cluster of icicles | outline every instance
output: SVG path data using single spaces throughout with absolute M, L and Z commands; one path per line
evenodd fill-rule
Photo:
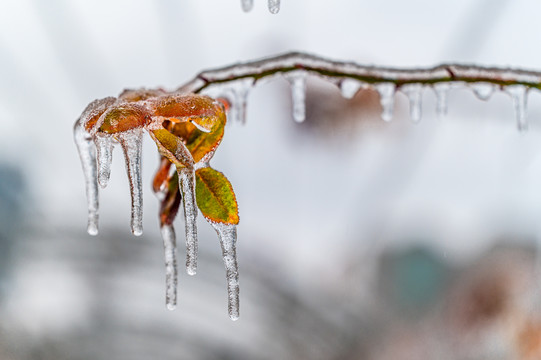
M 520 131 L 527 130 L 528 126 L 526 115 L 527 98 L 529 87 L 518 84 L 502 86 L 487 82 L 475 82 L 467 83 L 458 81 L 454 82 L 449 81 L 432 84 L 413 83 L 403 84 L 399 86 L 392 82 L 381 82 L 372 84 L 351 78 L 337 78 L 322 76 L 323 79 L 331 82 L 338 86 L 343 96 L 348 99 L 353 98 L 357 92 L 362 89 L 373 88 L 379 93 L 382 110 L 381 118 L 387 122 L 392 121 L 395 95 L 398 90 L 406 95 L 409 101 L 409 108 L 410 116 L 413 122 L 419 122 L 422 114 L 422 96 L 425 88 L 432 88 L 436 96 L 436 111 L 438 116 L 444 116 L 447 112 L 447 98 L 450 90 L 466 86 L 470 87 L 478 98 L 485 101 L 489 100 L 492 94 L 500 89 L 511 96 L 516 117 L 517 126 Z M 231 116 L 241 123 L 245 123 L 246 103 L 250 88 L 254 86 L 254 80 L 250 78 L 244 78 L 234 81 L 210 86 L 203 91 L 214 97 L 225 96 L 233 100 L 232 105 Z M 306 114 L 305 106 L 306 88 L 306 80 L 309 73 L 304 70 L 295 70 L 282 74 L 290 85 L 293 106 L 291 115 L 296 122 L 304 122 Z
M 85 130 L 84 123 L 85 113 L 91 113 L 95 108 L 114 103 L 114 97 L 92 102 L 76 123 L 74 129 L 74 136 L 81 160 L 85 178 L 88 210 L 88 225 L 87 230 L 90 235 L 98 235 L 98 222 L 99 196 L 98 183 L 101 188 L 106 188 L 110 177 L 113 148 L 115 144 L 119 143 L 124 154 L 126 168 L 129 179 L 131 195 L 131 231 L 136 236 L 142 235 L 143 231 L 142 222 L 143 218 L 141 162 L 143 127 L 112 135 L 94 131 L 90 133 Z M 209 165 L 207 163 L 201 164 L 197 163 L 194 169 L 178 168 L 179 189 L 182 193 L 186 231 L 186 270 L 189 275 L 195 275 L 197 268 L 197 234 L 196 219 L 198 211 L 195 195 L 195 169 Z M 209 221 L 216 231 L 220 240 L 228 287 L 228 307 L 229 315 L 232 320 L 237 320 L 239 316 L 239 292 L 238 269 L 236 251 L 237 232 L 236 225 L 213 222 Z M 175 309 L 177 301 L 177 286 L 178 282 L 177 261 L 177 252 L 175 231 L 172 225 L 162 225 L 161 232 L 164 245 L 166 274 L 166 307 L 171 310 Z M 94 129 L 100 128 L 97 124 Z
M 279 12 L 280 8 L 280 0 L 268 0 L 268 7 L 269 11 L 273 14 L 277 14 Z M 254 4 L 254 0 L 241 0 L 241 4 L 243 11 L 248 12 L 252 10 Z

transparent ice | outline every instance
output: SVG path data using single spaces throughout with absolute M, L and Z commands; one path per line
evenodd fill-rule
M 111 169 L 113 148 L 114 146 L 113 140 L 113 136 L 109 134 L 100 133 L 96 133 L 94 137 L 94 142 L 96 146 L 97 152 L 98 176 L 98 182 L 101 188 L 105 188 L 107 185 L 110 177 Z
M 141 167 L 142 140 L 143 128 L 138 128 L 116 135 L 124 153 L 126 168 L 130 184 L 131 200 L 131 227 L 132 233 L 136 236 L 141 236 L 143 231 L 142 224 L 143 207 L 142 200 L 142 190 Z
M 276 14 L 279 12 L 280 8 L 280 0 L 268 0 L 268 6 L 269 10 L 272 14 Z
M 232 225 L 219 223 L 211 223 L 218 234 L 222 250 L 223 259 L 226 271 L 228 298 L 228 309 L 229 315 L 232 320 L 237 320 L 239 317 L 239 279 L 236 249 L 237 234 L 236 225 Z
M 173 225 L 164 225 L 160 228 L 164 246 L 164 254 L 166 274 L 166 305 L 169 310 L 174 310 L 177 302 L 177 286 L 178 282 L 177 261 L 177 252 L 175 231 Z
M 401 91 L 405 93 L 409 99 L 410 111 L 410 116 L 413 122 L 419 122 L 421 118 L 422 93 L 423 88 L 422 84 L 408 84 L 402 86 Z
M 433 86 L 433 88 L 436 94 L 436 112 L 438 117 L 442 117 L 446 115 L 448 106 L 447 105 L 447 99 L 449 91 L 451 87 L 449 83 L 438 83 Z
M 97 176 L 96 153 L 95 146 L 90 135 L 85 130 L 80 120 L 78 120 L 74 127 L 74 138 L 79 154 L 85 179 L 88 213 L 88 220 L 87 231 L 89 234 L 94 236 L 98 234 L 98 221 L 99 217 L 98 213 L 99 205 L 99 196 L 97 180 Z
M 253 6 L 253 0 L 241 0 L 241 3 L 243 11 L 248 12 L 252 10 Z
M 494 92 L 496 88 L 497 87 L 493 84 L 484 82 L 475 82 L 477 83 L 472 83 L 469 85 L 472 89 L 477 98 L 478 98 L 485 101 L 489 100 L 491 96 Z
M 306 72 L 296 72 L 292 74 L 288 74 L 286 78 L 287 78 L 289 82 L 291 87 L 291 91 L 293 108 L 293 117 L 296 122 L 302 122 L 305 120 L 306 112 L 305 100 L 306 96 Z
M 339 86 L 343 97 L 349 99 L 353 98 L 362 86 L 363 88 L 363 83 L 357 80 L 349 78 L 345 78 L 340 81 Z
M 195 171 L 193 168 L 179 167 L 177 170 L 179 178 L 179 187 L 182 192 L 182 197 L 184 208 L 185 221 L 186 241 L 187 254 L 186 263 L 186 270 L 189 275 L 195 275 L 197 270 L 197 255 L 198 249 L 196 220 L 197 214 L 197 210 L 195 194 Z
M 229 85 L 227 89 L 230 94 L 231 106 L 229 113 L 229 117 L 234 121 L 242 124 L 246 124 L 246 114 L 247 100 L 249 92 L 253 85 L 253 79 L 241 79 Z
M 519 131 L 525 131 L 528 129 L 528 125 L 526 113 L 527 101 L 527 94 L 528 88 L 522 85 L 510 85 L 505 87 L 505 91 L 512 97 L 515 113 L 517 124 Z
M 378 92 L 380 96 L 380 102 L 383 109 L 381 117 L 385 121 L 392 121 L 394 102 L 394 96 L 396 87 L 394 83 L 381 83 L 376 85 L 375 84 L 375 88 Z

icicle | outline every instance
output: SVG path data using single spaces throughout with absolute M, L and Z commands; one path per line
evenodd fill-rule
M 142 138 L 143 132 L 142 127 L 127 132 L 118 134 L 118 139 L 124 152 L 126 167 L 130 185 L 132 209 L 131 210 L 131 227 L 132 233 L 136 236 L 141 236 L 143 231 L 142 226 L 142 192 L 141 169 Z
M 195 193 L 195 170 L 183 167 L 177 169 L 179 177 L 179 183 L 182 194 L 182 198 L 184 206 L 185 223 L 186 231 L 186 245 L 187 249 L 186 270 L 189 275 L 195 275 L 197 270 L 197 256 L 198 248 L 196 223 L 197 211 Z
M 392 119 L 394 103 L 394 97 L 396 86 L 392 83 L 382 83 L 375 85 L 375 88 L 378 92 L 380 96 L 380 102 L 382 106 L 383 110 L 381 116 L 384 121 L 391 121 Z
M 240 80 L 232 84 L 231 90 L 232 98 L 231 105 L 230 116 L 233 120 L 242 124 L 246 124 L 246 117 L 247 99 L 249 91 L 253 84 L 253 78 Z
M 176 248 L 176 239 L 174 227 L 171 225 L 164 225 L 160 228 L 164 246 L 164 253 L 166 273 L 166 305 L 169 310 L 174 310 L 177 302 L 177 288 L 178 280 Z
M 228 307 L 229 315 L 232 320 L 237 320 L 239 317 L 239 278 L 236 251 L 236 244 L 237 238 L 236 225 L 232 225 L 219 223 L 211 223 L 218 234 L 222 249 L 222 255 L 226 270 L 226 276 L 228 284 L 227 286 L 228 292 Z
M 422 91 L 422 84 L 406 84 L 408 85 L 403 85 L 401 89 L 408 97 L 410 105 L 410 115 L 411 119 L 415 122 L 419 122 L 421 118 L 421 113 Z
M 355 95 L 363 85 L 363 83 L 357 80 L 349 78 L 345 78 L 340 81 L 339 85 L 341 92 L 342 96 L 347 99 L 352 99 Z
M 243 11 L 248 12 L 252 10 L 253 6 L 253 0 L 241 0 L 241 3 Z
M 447 96 L 449 91 L 451 87 L 449 83 L 438 83 L 433 86 L 433 88 L 436 94 L 437 101 L 436 110 L 438 117 L 442 117 L 446 115 L 447 113 Z
M 526 113 L 527 101 L 527 94 L 528 88 L 522 85 L 510 85 L 505 87 L 505 91 L 512 97 L 515 113 L 517 124 L 519 131 L 526 131 L 528 128 Z
M 302 71 L 289 74 L 286 77 L 290 83 L 291 89 L 292 100 L 293 108 L 293 117 L 296 122 L 302 122 L 305 120 L 306 110 L 305 102 L 306 92 L 306 73 Z
M 276 14 L 279 12 L 280 8 L 280 0 L 268 0 L 268 6 L 269 10 L 272 14 Z
M 472 83 L 469 85 L 472 89 L 477 98 L 478 98 L 485 101 L 489 100 L 491 96 L 494 92 L 496 87 L 494 84 L 483 82 L 478 82 L 476 83 Z
M 96 133 L 94 140 L 97 150 L 98 177 L 98 182 L 101 187 L 104 188 L 106 187 L 110 177 L 112 160 L 113 144 L 113 139 L 112 135 L 100 133 Z
M 98 221 L 99 217 L 98 213 L 99 205 L 99 197 L 97 179 L 97 170 L 95 148 L 92 139 L 89 134 L 87 134 L 79 120 L 78 120 L 74 127 L 74 138 L 79 154 L 85 179 L 88 213 L 88 220 L 87 231 L 89 234 L 94 236 L 98 234 Z

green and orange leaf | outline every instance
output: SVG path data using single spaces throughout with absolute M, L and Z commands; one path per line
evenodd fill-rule
M 222 173 L 211 168 L 207 167 L 196 171 L 196 196 L 197 204 L 203 215 L 208 221 L 230 224 L 238 224 L 239 220 L 238 211 L 238 207 L 234 191 L 229 181 Z
M 160 153 L 178 167 L 179 166 L 189 167 L 194 165 L 194 160 L 182 139 L 165 129 L 159 129 L 157 130 L 148 131 L 157 145 Z
M 128 131 L 136 128 L 143 127 L 150 122 L 150 112 L 144 107 L 134 103 L 126 103 L 110 107 L 103 115 L 103 122 L 98 130 L 100 131 L 111 134 Z

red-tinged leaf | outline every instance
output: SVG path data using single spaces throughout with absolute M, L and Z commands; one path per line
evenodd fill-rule
M 161 89 L 147 89 L 143 88 L 141 89 L 126 89 L 119 95 L 119 99 L 128 102 L 132 102 L 143 101 L 152 98 L 162 96 L 165 94 L 165 91 Z
M 152 186 L 155 193 L 161 192 L 167 182 L 171 166 L 171 162 L 166 158 L 162 156 L 161 158 L 159 167 L 154 177 Z
M 209 221 L 227 224 L 238 224 L 239 221 L 237 201 L 232 187 L 229 181 L 222 173 L 208 167 L 196 170 L 196 196 L 197 204 L 203 215 Z
M 125 103 L 123 104 L 111 106 L 103 115 L 103 122 L 99 130 L 106 133 L 113 134 L 130 130 L 144 126 L 150 122 L 150 112 L 144 107 L 134 103 Z
M 91 102 L 83 112 L 81 116 L 81 121 L 86 131 L 89 132 L 93 129 L 101 115 L 106 112 L 108 108 L 116 102 L 116 98 L 112 97 L 106 97 L 108 98 L 99 99 Z
M 164 198 L 161 203 L 160 210 L 160 226 L 168 225 L 172 224 L 178 212 L 179 206 L 180 206 L 181 194 L 179 190 L 178 177 L 176 171 L 168 180 L 168 187 Z
M 166 129 L 160 129 L 156 130 L 153 130 L 149 132 L 152 138 L 156 143 L 161 154 L 177 166 L 182 166 L 189 167 L 193 166 L 194 162 L 193 158 L 183 141 L 179 137 L 174 135 Z

